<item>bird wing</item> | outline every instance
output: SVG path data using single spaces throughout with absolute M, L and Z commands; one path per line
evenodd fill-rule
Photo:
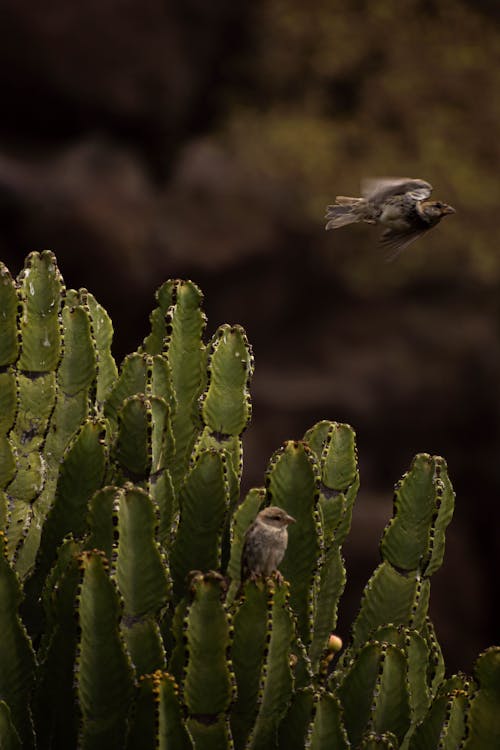
M 389 261 L 395 260 L 403 250 L 429 230 L 429 228 L 413 228 L 406 230 L 402 230 L 386 229 L 382 234 L 380 238 L 380 242 L 388 250 L 386 260 Z
M 361 187 L 363 197 L 368 200 L 372 201 L 381 202 L 392 196 L 406 194 L 415 201 L 425 200 L 430 197 L 432 190 L 431 184 L 421 179 L 384 177 L 382 178 L 366 178 L 362 180 Z
M 240 578 L 242 582 L 247 579 L 255 566 L 254 553 L 254 546 L 251 542 L 256 527 L 256 523 L 255 519 L 245 532 L 243 543 L 241 561 L 241 567 Z

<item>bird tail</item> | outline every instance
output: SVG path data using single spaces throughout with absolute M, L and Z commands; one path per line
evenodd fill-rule
M 328 205 L 325 218 L 328 220 L 325 228 L 328 230 L 337 228 L 365 220 L 366 216 L 366 200 L 363 198 L 357 198 L 341 196 L 337 196 L 333 205 Z

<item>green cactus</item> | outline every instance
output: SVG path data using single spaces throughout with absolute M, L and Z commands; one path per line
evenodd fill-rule
M 31 712 L 30 696 L 35 678 L 35 654 L 29 637 L 18 613 L 19 604 L 22 594 L 17 576 L 7 560 L 5 535 L 0 530 L 0 584 L 1 600 L 0 615 L 1 619 L 0 628 L 0 692 L 2 708 L 2 724 L 5 728 L 6 741 L 14 745 L 16 740 L 22 743 L 22 747 L 31 748 L 35 746 Z M 3 745 L 3 735 L 0 739 Z
M 342 553 L 359 485 L 355 435 L 350 425 L 320 421 L 299 440 L 286 442 L 270 460 L 263 487 L 253 488 L 241 502 L 242 434 L 251 416 L 249 389 L 254 359 L 243 329 L 223 324 L 205 344 L 201 291 L 191 282 L 169 280 L 159 289 L 149 336 L 118 368 L 111 354 L 112 326 L 108 316 L 87 290 L 66 290 L 52 252 L 31 253 L 17 281 L 0 265 L 0 747 L 13 748 L 215 750 L 346 750 L 379 748 L 492 750 L 500 746 L 500 648 L 491 648 L 479 656 L 472 679 L 459 674 L 445 680 L 444 660 L 428 614 L 431 576 L 442 564 L 446 528 L 453 514 L 454 496 L 444 459 L 420 453 L 396 488 L 393 516 L 381 540 L 382 561 L 366 585 L 350 641 L 339 657 L 334 637 L 339 601 L 347 579 Z M 263 506 L 279 504 L 295 518 L 280 576 L 239 581 L 244 533 Z

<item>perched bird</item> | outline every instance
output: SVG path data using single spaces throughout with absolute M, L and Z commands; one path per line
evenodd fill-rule
M 276 571 L 284 556 L 288 542 L 288 525 L 295 522 L 294 518 L 277 506 L 269 506 L 260 511 L 245 533 L 241 565 L 241 581 L 261 575 L 267 576 Z
M 455 208 L 441 202 L 428 200 L 432 191 L 432 186 L 424 180 L 407 178 L 373 178 L 362 181 L 362 198 L 337 196 L 334 204 L 327 207 L 326 217 L 328 221 L 325 229 L 335 229 L 352 223 L 363 222 L 382 225 L 385 229 L 380 238 L 381 243 L 393 252 L 391 257 L 395 257 L 411 243 L 438 223 L 444 216 L 455 213 Z

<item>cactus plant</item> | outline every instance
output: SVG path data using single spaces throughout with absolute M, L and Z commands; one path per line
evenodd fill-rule
M 339 602 L 346 580 L 342 551 L 359 485 L 355 435 L 350 426 L 326 420 L 314 425 L 301 440 L 287 441 L 270 459 L 263 487 L 251 489 L 241 500 L 242 434 L 251 416 L 249 388 L 254 358 L 242 328 L 223 324 L 206 344 L 201 292 L 192 282 L 168 281 L 160 287 L 148 337 L 118 368 L 111 354 L 112 325 L 106 313 L 87 290 L 66 290 L 52 252 L 31 253 L 16 281 L 3 265 L 0 272 L 0 747 L 53 748 L 269 749 L 444 748 L 499 748 L 500 649 L 493 647 L 479 656 L 472 679 L 459 674 L 446 680 L 443 659 L 428 613 L 431 576 L 442 563 L 446 528 L 453 514 L 454 494 L 443 458 L 419 454 L 396 487 L 393 516 L 381 540 L 382 561 L 366 585 L 349 644 L 338 658 L 334 633 Z M 265 504 L 279 505 L 295 518 L 280 576 L 239 581 L 244 531 Z

